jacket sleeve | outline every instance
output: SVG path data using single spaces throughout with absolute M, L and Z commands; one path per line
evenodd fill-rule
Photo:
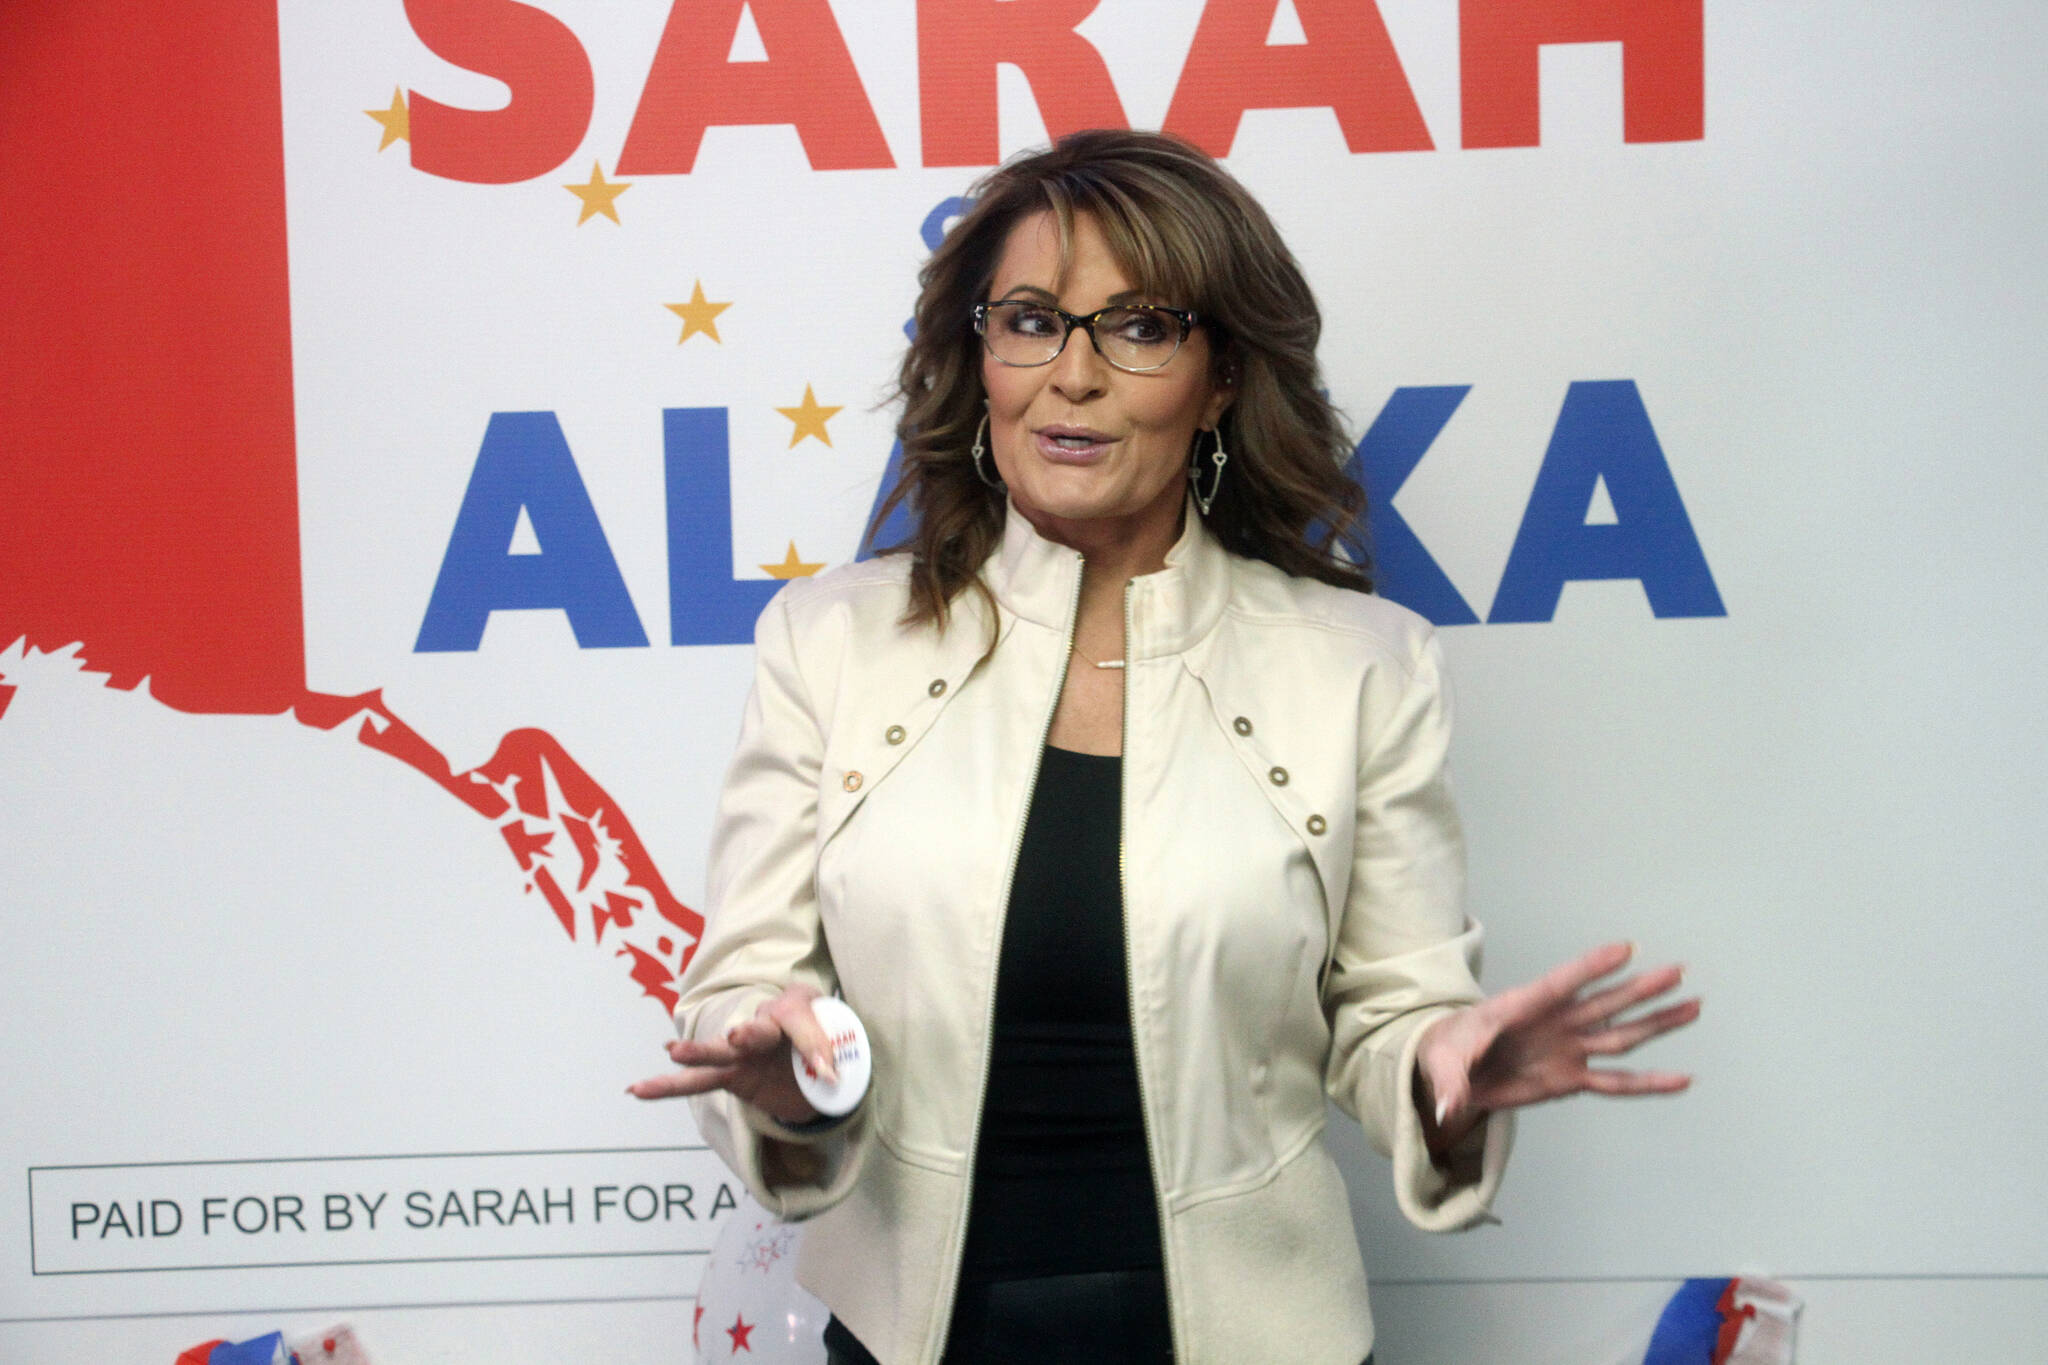
M 682 979 L 675 1019 L 679 1035 L 688 1039 L 715 1039 L 792 984 L 808 984 L 829 995 L 838 985 L 821 927 L 815 888 L 819 778 L 825 736 L 799 670 L 786 588 L 764 609 L 756 625 L 756 672 L 737 747 L 718 803 L 709 858 L 706 930 Z M 698 1130 L 767 1210 L 785 1219 L 806 1218 L 837 1203 L 851 1187 L 865 1151 L 866 1105 L 845 1121 L 816 1130 L 791 1129 L 721 1090 L 691 1099 Z
M 1512 1115 L 1492 1114 L 1439 1167 L 1430 1158 L 1412 1097 L 1418 1043 L 1428 1023 L 1478 999 L 1482 928 L 1463 914 L 1464 842 L 1446 771 L 1451 707 L 1438 644 L 1426 633 L 1405 670 L 1395 663 L 1365 688 L 1352 873 L 1322 996 L 1333 1035 L 1325 1082 L 1332 1100 L 1359 1119 L 1374 1147 L 1391 1157 L 1397 1199 L 1404 1216 L 1424 1231 L 1450 1231 L 1483 1220 L 1500 1183 L 1512 1138 Z

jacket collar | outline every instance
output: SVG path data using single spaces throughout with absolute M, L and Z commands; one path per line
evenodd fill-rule
M 1190 497 L 1185 505 L 1182 533 L 1166 555 L 1164 569 L 1132 579 L 1129 589 L 1130 634 L 1126 641 L 1126 659 L 1145 659 L 1183 653 L 1208 633 L 1220 617 L 1229 594 L 1229 554 L 1209 532 Z M 1017 617 L 1063 634 L 1070 633 L 1083 562 L 1079 552 L 1043 537 L 1012 503 L 1007 504 L 1003 540 L 983 573 L 1001 608 Z

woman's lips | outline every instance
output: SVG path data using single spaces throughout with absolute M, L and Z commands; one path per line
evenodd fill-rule
M 1039 429 L 1033 433 L 1038 451 L 1043 458 L 1054 463 L 1081 465 L 1096 463 L 1106 456 L 1114 439 L 1094 429 L 1054 426 Z

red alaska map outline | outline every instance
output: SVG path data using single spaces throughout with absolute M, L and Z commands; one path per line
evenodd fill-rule
M 197 9 L 72 0 L 63 6 L 0 5 L 0 52 L 7 53 L 7 79 L 0 82 L 0 142 L 15 165 L 60 168 L 66 193 L 53 200 L 47 175 L 0 176 L 0 220 L 10 224 L 10 265 L 0 276 L 0 428 L 8 444 L 0 463 L 0 725 L 16 692 L 5 662 L 29 653 L 72 655 L 124 691 L 146 680 L 156 701 L 189 714 L 285 714 L 325 731 L 353 724 L 357 741 L 413 767 L 490 822 L 571 940 L 613 948 L 644 995 L 672 1007 L 676 980 L 702 933 L 702 917 L 675 898 L 618 804 L 550 734 L 530 728 L 508 731 L 487 763 L 463 772 L 386 706 L 380 691 L 340 697 L 305 688 L 278 19 L 276 0 L 223 0 Z

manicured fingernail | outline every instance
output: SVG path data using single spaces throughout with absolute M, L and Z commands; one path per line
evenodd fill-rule
M 1435 1117 L 1436 1124 L 1440 1129 L 1444 1124 L 1449 1107 L 1447 1099 L 1439 1099 L 1436 1106 Z

